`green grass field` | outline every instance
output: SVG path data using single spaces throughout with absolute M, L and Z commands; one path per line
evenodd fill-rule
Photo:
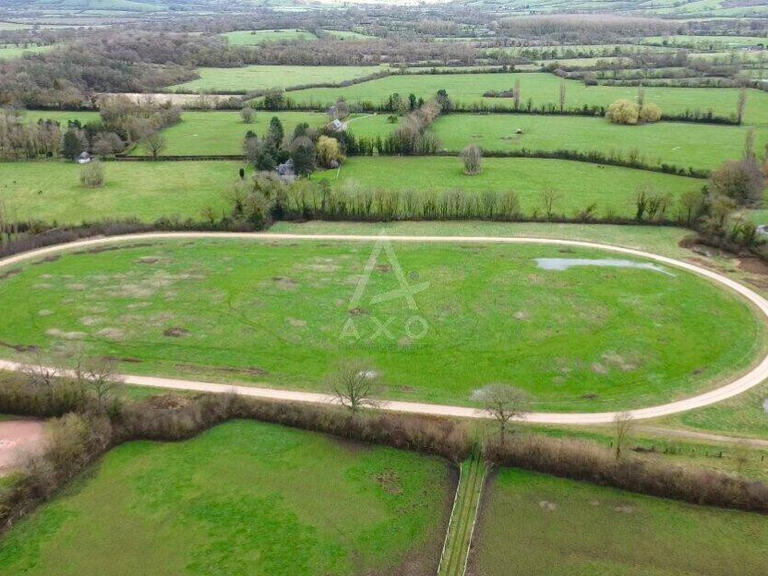
M 416 75 L 396 75 L 343 88 L 317 88 L 293 91 L 290 95 L 295 101 L 307 105 L 324 105 L 332 103 L 340 96 L 345 96 L 349 102 L 368 101 L 376 104 L 383 103 L 392 92 L 407 96 L 410 92 L 425 98 L 431 97 L 440 89 L 446 89 L 450 97 L 463 105 L 481 101 L 490 106 L 513 106 L 510 98 L 484 98 L 483 93 L 489 90 L 511 90 L 516 78 L 520 79 L 522 101 L 524 105 L 531 98 L 534 106 L 558 103 L 560 79 L 549 73 L 527 73 L 509 74 L 497 73 L 492 74 Z M 688 88 L 646 87 L 646 101 L 657 103 L 666 114 L 681 114 L 687 110 L 705 112 L 712 110 L 715 114 L 728 117 L 735 113 L 739 89 L 713 88 Z M 567 88 L 566 107 L 580 107 L 586 105 L 608 105 L 620 98 L 634 99 L 637 95 L 637 88 L 629 87 L 594 86 L 588 87 L 577 80 L 566 81 Z M 768 94 L 755 90 L 750 90 L 745 119 L 746 124 L 768 124 Z
M 440 118 L 430 129 L 438 136 L 445 150 L 459 151 L 471 142 L 486 150 L 494 151 L 539 150 L 545 151 L 568 150 L 583 152 L 597 151 L 607 155 L 619 154 L 626 159 L 635 150 L 645 163 L 652 165 L 667 164 L 685 168 L 714 169 L 727 159 L 740 159 L 748 129 L 740 127 L 665 122 L 640 126 L 624 126 L 612 124 L 603 118 L 514 115 L 499 114 L 477 115 L 452 114 Z M 756 149 L 761 151 L 768 140 L 768 128 L 762 128 L 756 132 Z M 516 134 L 516 130 L 522 130 L 523 134 Z
M 44 120 L 53 120 L 65 127 L 69 121 L 80 121 L 83 125 L 90 122 L 100 122 L 100 114 L 95 111 L 67 111 L 45 110 L 30 110 L 25 112 L 23 117 L 26 122 L 36 122 L 41 119 Z
M 72 224 L 107 219 L 122 219 L 135 217 L 143 221 L 151 222 L 161 217 L 178 217 L 200 220 L 203 209 L 211 207 L 218 213 L 229 208 L 223 194 L 230 191 L 238 176 L 240 162 L 109 162 L 104 164 L 105 184 L 102 188 L 92 189 L 81 187 L 79 179 L 81 168 L 71 162 L 45 162 L 1 163 L 0 195 L 9 211 L 21 220 L 36 219 L 63 224 Z
M 529 391 L 540 409 L 578 411 L 639 407 L 691 394 L 746 368 L 763 348 L 763 325 L 742 301 L 701 279 L 680 271 L 581 267 L 560 271 L 538 269 L 536 258 L 606 258 L 606 252 L 530 245 L 516 247 L 400 244 L 395 247 L 398 261 L 413 285 L 429 284 L 415 295 L 416 310 L 400 299 L 378 303 L 372 298 L 398 286 L 387 257 L 380 257 L 358 300 L 352 300 L 373 246 L 369 243 L 278 242 L 207 240 L 194 242 L 166 241 L 98 253 L 65 254 L 57 261 L 31 267 L 0 282 L 0 297 L 7 309 L 0 331 L 0 341 L 51 348 L 59 343 L 81 342 L 88 353 L 130 359 L 123 371 L 255 382 L 294 389 L 328 390 L 326 379 L 342 358 L 368 359 L 382 375 L 384 396 L 443 403 L 470 404 L 473 391 L 491 382 L 510 382 Z M 386 321 L 387 331 L 377 331 L 378 322 Z
M 323 575 L 400 574 L 402 566 L 409 566 L 417 576 L 433 574 L 437 567 L 452 482 L 445 462 L 407 452 L 348 443 L 325 436 L 261 423 L 241 421 L 221 425 L 192 440 L 179 443 L 132 442 L 114 449 L 89 473 L 83 475 L 54 500 L 17 525 L 0 543 L 0 561 L 4 575 L 116 576 L 142 574 L 208 575 L 215 574 Z
M 13 45 L 0 45 L 0 60 L 9 60 L 19 58 L 27 53 L 40 53 L 45 52 L 53 48 L 53 46 L 29 46 L 25 47 Z
M 320 128 L 329 122 L 329 118 L 325 113 L 313 112 L 285 112 L 255 111 L 253 124 L 245 124 L 237 111 L 209 111 L 205 112 L 187 111 L 183 114 L 181 122 L 163 131 L 167 139 L 167 148 L 162 154 L 169 155 L 229 155 L 242 154 L 243 139 L 248 131 L 252 131 L 261 136 L 267 132 L 271 118 L 277 117 L 281 120 L 287 138 L 292 137 L 296 125 L 300 123 L 308 123 L 311 127 Z M 386 136 L 395 126 L 387 121 L 387 115 L 360 115 L 349 118 L 349 130 L 358 137 Z M 131 155 L 150 155 L 141 145 L 131 152 Z
M 231 45 L 240 46 L 256 46 L 270 42 L 283 41 L 308 40 L 313 40 L 317 38 L 315 35 L 308 31 L 297 29 L 280 29 L 276 30 L 247 30 L 230 32 L 220 35 L 227 39 Z
M 243 93 L 274 88 L 288 88 L 305 85 L 324 83 L 337 83 L 371 75 L 383 69 L 379 66 L 284 66 L 255 65 L 237 68 L 199 68 L 200 79 L 169 87 L 168 90 L 187 93 L 203 91 L 212 92 L 234 92 Z
M 329 35 L 334 38 L 344 40 L 364 40 L 372 38 L 372 36 L 367 34 L 346 30 L 325 30 Z
M 485 158 L 482 162 L 482 174 L 475 176 L 467 176 L 459 159 L 450 157 L 355 157 L 347 160 L 340 170 L 316 173 L 313 178 L 330 180 L 340 186 L 359 186 L 364 189 L 445 191 L 459 189 L 472 193 L 480 193 L 486 190 L 502 192 L 512 190 L 518 194 L 522 212 L 529 215 L 543 210 L 543 191 L 549 188 L 554 190 L 557 196 L 553 206 L 556 213 L 570 216 L 593 203 L 597 204 L 597 213 L 603 215 L 611 211 L 616 215 L 631 217 L 635 214 L 635 198 L 637 190 L 644 187 L 676 197 L 689 190 L 699 191 L 707 181 L 646 171 L 567 161 L 524 158 Z M 674 214 L 677 205 L 673 202 L 670 214 Z
M 512 469 L 500 469 L 490 484 L 476 535 L 474 556 L 471 561 L 472 573 L 487 576 L 711 576 L 760 576 L 765 573 L 764 543 L 768 537 L 768 526 L 763 515 L 695 506 Z

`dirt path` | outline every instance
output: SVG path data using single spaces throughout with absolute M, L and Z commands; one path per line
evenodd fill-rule
M 768 301 L 749 288 L 721 274 L 691 263 L 634 249 L 583 241 L 518 237 L 369 235 L 187 232 L 135 234 L 115 237 L 95 238 L 35 250 L 0 260 L 0 268 L 6 267 L 67 250 L 140 240 L 221 238 L 263 240 L 370 242 L 384 239 L 393 242 L 487 244 L 526 244 L 530 243 L 600 249 L 610 252 L 648 259 L 704 277 L 737 293 L 750 302 L 768 319 Z M 633 410 L 628 412 L 634 420 L 641 420 L 662 417 L 711 405 L 742 393 L 758 385 L 768 378 L 768 355 L 747 373 L 727 384 L 702 394 L 666 404 Z M 219 393 L 235 392 L 243 395 L 280 400 L 319 403 L 334 403 L 336 398 L 324 394 L 212 383 L 165 378 L 124 375 L 126 384 L 161 388 Z M 382 409 L 407 413 L 472 418 L 490 418 L 488 414 L 481 410 L 465 407 L 392 401 L 380 403 Z M 587 413 L 537 413 L 526 414 L 525 420 L 533 423 L 579 425 L 607 424 L 615 420 L 617 412 Z M 15 362 L 0 361 L 0 369 L 17 370 L 22 367 Z
M 9 420 L 0 422 L 0 476 L 6 475 L 28 454 L 33 453 L 42 447 L 44 436 L 44 422 L 37 420 Z

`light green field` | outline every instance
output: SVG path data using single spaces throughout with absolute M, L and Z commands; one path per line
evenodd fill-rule
M 753 47 L 761 45 L 768 46 L 768 38 L 757 36 L 704 36 L 682 35 L 674 35 L 670 36 L 656 36 L 646 37 L 642 42 L 651 45 L 660 45 L 665 44 L 675 46 L 675 45 L 697 47 L 705 47 L 713 49 L 726 48 Z
M 9 60 L 19 58 L 28 53 L 40 53 L 45 52 L 53 48 L 53 46 L 29 46 L 25 47 L 12 45 L 0 45 L 0 60 L 4 59 Z
M 433 191 L 437 192 L 459 189 L 472 193 L 481 193 L 487 190 L 502 192 L 512 190 L 518 194 L 523 214 L 531 215 L 534 211 L 543 212 L 542 195 L 546 189 L 555 190 L 557 198 L 554 204 L 554 212 L 570 216 L 593 203 L 597 204 L 597 214 L 602 215 L 610 211 L 619 216 L 634 217 L 636 191 L 644 186 L 661 193 L 670 193 L 674 199 L 686 191 L 699 191 L 707 182 L 703 180 L 631 169 L 568 161 L 525 158 L 485 158 L 482 162 L 482 174 L 475 176 L 466 176 L 459 158 L 448 157 L 352 157 L 346 161 L 339 172 L 331 171 L 316 173 L 313 178 L 330 180 L 340 186 L 358 185 L 364 189 Z M 674 214 L 676 205 L 673 201 L 670 215 Z
M 65 127 L 69 121 L 78 121 L 83 125 L 92 122 L 100 122 L 100 116 L 98 112 L 94 111 L 72 111 L 40 110 L 29 110 L 24 113 L 23 117 L 26 122 L 36 122 L 39 120 L 52 120 Z
M 315 112 L 288 112 L 254 111 L 254 121 L 250 124 L 244 123 L 238 111 L 209 111 L 205 112 L 187 111 L 183 115 L 181 121 L 163 132 L 167 140 L 167 148 L 162 154 L 171 156 L 202 155 L 231 155 L 242 154 L 243 139 L 249 130 L 261 136 L 265 134 L 273 117 L 278 117 L 282 122 L 287 140 L 292 137 L 296 124 L 307 123 L 314 128 L 320 128 L 329 122 L 329 118 L 325 113 Z M 367 137 L 386 136 L 395 126 L 387 121 L 387 115 L 353 115 L 349 120 L 349 130 L 357 137 Z M 139 146 L 130 154 L 135 155 L 150 155 L 143 147 Z
M 381 396 L 440 403 L 471 405 L 473 391 L 491 382 L 510 382 L 528 391 L 541 410 L 593 411 L 642 407 L 690 395 L 745 369 L 763 348 L 763 326 L 743 301 L 704 280 L 679 270 L 578 267 L 563 271 L 539 269 L 536 258 L 607 258 L 604 251 L 538 245 L 504 246 L 396 244 L 396 259 L 416 287 L 414 310 L 401 299 L 378 302 L 373 297 L 399 287 L 389 260 L 381 255 L 358 300 L 353 299 L 373 247 L 372 243 L 272 242 L 214 239 L 189 242 L 175 240 L 129 244 L 118 250 L 66 254 L 56 261 L 34 265 L 0 281 L 0 298 L 6 305 L 0 341 L 50 349 L 61 343 L 81 342 L 87 354 L 128 359 L 124 372 L 258 383 L 291 389 L 328 390 L 327 378 L 342 358 L 367 358 L 382 377 Z M 386 323 L 386 332 L 377 331 L 377 321 Z
M 645 163 L 656 166 L 666 164 L 684 168 L 714 169 L 727 159 L 740 159 L 748 129 L 743 127 L 721 126 L 687 123 L 661 123 L 638 126 L 624 126 L 613 124 L 602 118 L 495 114 L 483 115 L 454 114 L 441 117 L 431 128 L 446 150 L 459 151 L 472 142 L 485 150 L 495 151 L 538 150 L 545 151 L 568 150 L 583 152 L 596 151 L 606 155 L 619 154 L 626 158 L 635 149 Z M 768 139 L 768 127 L 756 131 L 756 150 L 762 150 Z M 516 130 L 522 130 L 523 134 L 516 134 Z
M 200 79 L 169 87 L 168 90 L 187 93 L 204 91 L 211 92 L 236 92 L 241 93 L 278 88 L 288 88 L 305 85 L 325 83 L 337 83 L 371 75 L 385 68 L 380 66 L 282 66 L 255 65 L 238 68 L 199 68 Z
M 471 573 L 487 576 L 694 576 L 762 576 L 765 568 L 764 543 L 768 537 L 768 526 L 763 515 L 695 506 L 513 469 L 500 469 L 489 485 L 475 538 L 474 556 L 470 562 Z
M 450 497 L 451 482 L 445 462 L 413 453 L 347 443 L 326 436 L 261 423 L 241 421 L 221 425 L 191 440 L 179 443 L 132 442 L 112 450 L 102 461 L 51 502 L 15 526 L 0 543 L 0 561 L 4 575 L 117 576 L 143 574 L 208 575 L 217 574 L 268 574 L 272 576 L 394 574 L 407 564 L 416 576 L 435 573 Z
M 240 46 L 255 46 L 271 42 L 281 41 L 312 40 L 316 39 L 315 35 L 307 31 L 298 29 L 280 29 L 278 30 L 257 30 L 251 31 L 247 30 L 231 32 L 220 35 L 227 39 L 231 45 Z
M 97 189 L 82 188 L 79 181 L 80 167 L 69 162 L 20 162 L 1 164 L 0 194 L 7 208 L 20 219 L 36 219 L 63 224 L 78 224 L 84 221 L 135 218 L 150 222 L 162 217 L 190 218 L 199 221 L 203 210 L 211 206 L 218 215 L 229 208 L 224 196 L 232 187 L 237 178 L 241 163 L 235 162 L 105 162 L 105 186 Z
M 395 75 L 342 88 L 314 88 L 290 92 L 290 97 L 297 102 L 307 105 L 317 106 L 330 104 L 342 95 L 350 102 L 369 102 L 382 105 L 393 92 L 406 96 L 411 93 L 428 99 L 441 89 L 446 89 L 450 97 L 465 106 L 480 101 L 489 106 L 503 106 L 511 108 L 513 103 L 511 98 L 484 98 L 482 94 L 489 90 L 511 90 L 516 78 L 520 79 L 522 104 L 532 99 L 534 107 L 558 102 L 560 79 L 551 74 L 541 73 L 496 73 L 492 74 L 442 75 Z M 646 101 L 657 103 L 666 114 L 682 114 L 687 110 L 705 113 L 711 109 L 716 115 L 728 117 L 735 113 L 740 90 L 727 88 L 686 88 L 646 87 Z M 596 105 L 607 106 L 619 98 L 636 99 L 637 87 L 587 86 L 578 81 L 568 80 L 567 85 L 566 107 L 578 107 Z M 745 116 L 746 124 L 768 124 L 768 93 L 751 89 Z
M 0 31 L 4 31 L 9 30 L 13 31 L 16 30 L 21 30 L 31 28 L 32 26 L 28 24 L 24 24 L 9 22 L 0 22 Z
M 162 132 L 167 138 L 167 148 L 162 154 L 169 155 L 227 155 L 242 154 L 245 135 L 249 130 L 261 136 L 267 132 L 271 118 L 278 117 L 282 122 L 286 135 L 292 135 L 297 124 L 305 122 L 316 128 L 328 122 L 328 116 L 322 113 L 254 111 L 254 121 L 250 124 L 244 123 L 238 111 L 209 111 L 203 112 L 185 111 L 180 122 Z M 150 155 L 140 146 L 133 151 L 132 155 Z
M 346 30 L 325 30 L 329 35 L 334 38 L 344 40 L 363 40 L 373 38 L 373 37 L 367 34 Z

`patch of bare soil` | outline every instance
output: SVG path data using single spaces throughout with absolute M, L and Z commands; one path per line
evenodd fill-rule
M 180 363 L 174 365 L 177 369 L 188 372 L 198 373 L 202 371 L 209 371 L 233 374 L 242 374 L 252 376 L 264 376 L 270 373 L 267 371 L 258 367 L 246 367 L 242 368 L 209 366 L 189 364 Z
M 147 402 L 151 407 L 166 410 L 178 410 L 186 407 L 189 403 L 189 399 L 177 394 L 164 394 L 150 397 Z
M 11 420 L 0 422 L 0 476 L 6 475 L 23 462 L 25 457 L 42 449 L 44 441 L 44 422 L 37 420 Z
M 284 277 L 273 277 L 272 279 L 276 284 L 279 289 L 287 291 L 294 291 L 298 288 L 298 283 L 294 280 L 290 278 Z
M 388 469 L 375 475 L 375 480 L 387 493 L 398 495 L 402 494 L 402 487 L 400 484 L 400 477 L 393 471 Z
M 0 346 L 12 349 L 18 352 L 22 353 L 39 351 L 39 347 L 35 345 L 13 344 L 7 343 L 3 341 L 0 341 Z
M 40 264 L 54 262 L 60 259 L 61 256 L 57 254 L 53 255 L 50 255 L 40 260 L 32 262 L 31 265 L 35 266 Z
M 3 280 L 17 275 L 21 273 L 22 269 L 18 269 L 14 270 L 10 270 L 0 274 L 0 280 Z
M 186 329 L 178 327 L 172 327 L 167 329 L 163 331 L 164 336 L 168 337 L 179 338 L 187 335 L 188 331 Z

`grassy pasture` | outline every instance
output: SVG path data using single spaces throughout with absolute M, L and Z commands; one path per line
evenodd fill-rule
M 100 116 L 98 112 L 94 111 L 68 111 L 46 110 L 30 110 L 25 112 L 23 117 L 26 122 L 36 122 L 39 120 L 52 120 L 57 122 L 65 128 L 69 121 L 78 121 L 83 125 L 90 122 L 100 122 Z
M 327 33 L 332 37 L 336 39 L 347 40 L 364 40 L 374 38 L 370 35 L 361 33 L 347 30 L 326 30 Z
M 452 483 L 444 461 L 401 451 L 347 443 L 317 434 L 248 421 L 223 424 L 191 440 L 179 443 L 132 442 L 112 450 L 90 473 L 79 478 L 59 496 L 19 524 L 0 542 L 0 561 L 4 575 L 118 576 L 147 573 L 197 575 L 224 574 L 319 575 L 395 574 L 404 565 L 412 567 L 414 575 L 434 574 L 439 557 Z
M 36 219 L 63 224 L 73 224 L 104 219 L 122 219 L 135 217 L 143 221 L 153 221 L 159 218 L 176 216 L 200 220 L 203 209 L 210 206 L 219 212 L 228 208 L 223 196 L 229 190 L 238 176 L 240 162 L 105 162 L 105 186 L 97 189 L 82 188 L 79 181 L 80 167 L 70 162 L 19 162 L 1 164 L 0 194 L 9 209 L 20 219 Z
M 596 202 L 598 215 L 610 210 L 619 215 L 629 217 L 634 216 L 636 191 L 641 187 L 650 187 L 656 191 L 667 192 L 676 197 L 689 190 L 700 190 L 706 181 L 684 177 L 587 163 L 544 159 L 518 158 L 484 158 L 482 174 L 475 176 L 465 176 L 460 159 L 449 157 L 355 157 L 347 160 L 338 173 L 334 170 L 315 174 L 312 178 L 332 180 L 338 186 L 358 185 L 364 189 L 407 190 L 431 190 L 436 192 L 459 189 L 478 194 L 489 189 L 500 192 L 512 190 L 519 195 L 522 212 L 529 215 L 543 209 L 542 192 L 549 188 L 556 190 L 555 212 L 571 216 L 575 211 L 583 209 Z
M 513 106 L 510 98 L 484 98 L 483 93 L 489 90 L 511 90 L 516 78 L 520 79 L 522 101 L 524 105 L 530 97 L 534 106 L 556 104 L 559 100 L 560 79 L 551 74 L 541 73 L 495 73 L 490 74 L 418 75 L 395 75 L 342 88 L 313 88 L 290 92 L 290 97 L 299 103 L 307 105 L 324 105 L 332 103 L 340 96 L 345 96 L 349 102 L 367 101 L 377 104 L 385 102 L 391 93 L 398 93 L 406 97 L 410 92 L 425 98 L 433 96 L 439 89 L 446 89 L 450 97 L 463 104 L 482 102 L 490 106 Z M 688 88 L 646 87 L 645 91 L 647 101 L 657 103 L 667 114 L 680 114 L 687 110 L 712 111 L 716 114 L 727 117 L 735 113 L 739 90 L 722 88 Z M 578 81 L 570 80 L 565 82 L 567 87 L 566 106 L 600 105 L 607 106 L 619 98 L 636 99 L 637 87 L 587 86 Z M 751 89 L 744 122 L 750 124 L 768 124 L 768 93 Z
M 745 576 L 758 576 L 764 573 L 764 543 L 768 537 L 768 526 L 763 515 L 695 506 L 512 469 L 500 469 L 489 485 L 476 536 L 474 556 L 471 560 L 472 572 L 486 576 L 665 576 L 669 575 L 726 576 L 736 573 Z
M 320 128 L 329 122 L 329 118 L 325 113 L 315 112 L 288 112 L 254 111 L 254 121 L 250 124 L 244 124 L 239 112 L 227 111 L 209 111 L 203 112 L 185 111 L 180 122 L 164 131 L 168 144 L 164 154 L 171 155 L 233 155 L 242 153 L 242 145 L 246 132 L 252 131 L 261 136 L 267 132 L 271 118 L 277 117 L 281 120 L 287 138 L 291 138 L 297 124 L 306 123 L 315 128 Z M 360 115 L 349 118 L 349 130 L 359 137 L 363 136 L 372 137 L 379 135 L 384 136 L 396 126 L 388 123 L 386 115 Z M 141 145 L 132 152 L 132 155 L 150 155 Z
M 352 298 L 373 247 L 370 243 L 275 242 L 208 240 L 145 243 L 103 253 L 64 254 L 59 260 L 25 268 L 22 273 L 0 281 L 0 299 L 7 304 L 0 340 L 13 344 L 37 345 L 48 351 L 57 344 L 80 341 L 89 354 L 131 359 L 124 371 L 265 383 L 280 387 L 327 391 L 326 377 L 343 357 L 368 358 L 383 377 L 383 396 L 444 403 L 471 404 L 472 391 L 490 382 L 512 382 L 530 392 L 540 409 L 580 411 L 638 407 L 687 395 L 748 366 L 763 346 L 763 327 L 744 302 L 703 280 L 681 271 L 580 267 L 561 272 L 538 269 L 535 258 L 606 258 L 606 252 L 530 245 L 516 247 L 396 244 L 396 257 L 413 284 L 429 284 L 415 296 L 416 312 L 399 299 L 377 303 L 372 297 L 399 287 L 386 257 L 379 258 L 359 301 Z M 405 328 L 417 313 L 428 327 L 422 338 L 419 330 Z M 376 320 L 387 320 L 388 332 L 377 335 Z
M 685 168 L 714 169 L 725 160 L 738 159 L 741 155 L 748 129 L 743 127 L 664 122 L 639 126 L 624 126 L 612 124 L 601 118 L 518 115 L 464 115 L 455 114 L 442 117 L 432 126 L 432 130 L 439 138 L 444 149 L 458 151 L 471 142 L 488 151 L 512 151 L 521 149 L 550 151 L 561 150 L 573 150 L 583 152 L 597 151 L 605 154 L 620 153 L 626 158 L 633 150 L 637 150 L 646 163 L 653 165 L 669 164 Z M 761 151 L 768 140 L 768 128 L 762 128 L 756 132 L 756 149 Z M 515 134 L 519 128 L 524 134 Z
M 237 92 L 241 93 L 276 88 L 289 88 L 303 85 L 323 83 L 337 83 L 371 75 L 383 69 L 379 66 L 288 66 L 254 65 L 237 68 L 199 68 L 200 79 L 169 87 L 168 90 L 183 92 L 198 92 L 202 91 L 217 92 Z
M 738 36 L 728 35 L 724 36 L 688 35 L 673 35 L 669 36 L 650 36 L 643 39 L 644 44 L 659 46 L 663 45 L 676 46 L 683 46 L 714 49 L 724 49 L 744 47 L 768 46 L 768 38 L 757 36 Z
M 231 45 L 238 46 L 256 46 L 270 42 L 283 41 L 308 40 L 313 40 L 317 37 L 310 32 L 298 29 L 279 29 L 275 30 L 247 30 L 237 31 L 221 34 L 222 37 L 226 38 Z
M 14 45 L 0 45 L 0 60 L 9 60 L 19 58 L 28 53 L 39 53 L 47 51 L 53 48 L 53 46 L 28 46 L 26 47 Z

